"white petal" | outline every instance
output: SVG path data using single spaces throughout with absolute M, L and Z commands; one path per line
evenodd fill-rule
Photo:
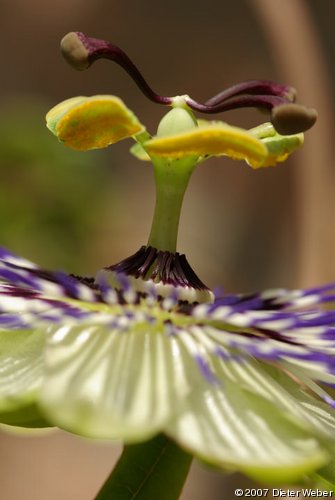
M 43 350 L 45 342 L 45 333 L 39 330 L 33 331 L 14 330 L 10 331 L 0 329 L 0 411 L 13 411 L 34 400 L 38 389 L 40 387 L 43 374 Z
M 190 394 L 187 398 L 187 409 L 167 426 L 167 430 L 170 435 L 187 449 L 204 459 L 222 466 L 247 470 L 255 475 L 263 471 L 265 480 L 267 472 L 288 478 L 299 476 L 303 470 L 309 470 L 319 465 L 321 466 L 326 454 L 321 450 L 318 440 L 314 438 L 312 432 L 306 432 L 304 420 L 301 428 L 296 423 L 297 419 L 274 402 L 246 390 L 226 375 L 223 385 L 203 385 L 202 389 Z
M 135 441 L 152 435 L 159 431 L 171 416 L 182 409 L 185 398 L 197 384 L 197 376 L 201 381 L 201 376 L 196 364 L 190 356 L 182 342 L 176 337 L 167 335 L 162 326 L 150 325 L 143 323 L 120 329 L 114 329 L 99 325 L 85 327 L 64 327 L 53 330 L 46 351 L 46 374 L 45 383 L 42 393 L 42 405 L 50 419 L 58 425 L 89 436 L 105 438 L 117 438 Z

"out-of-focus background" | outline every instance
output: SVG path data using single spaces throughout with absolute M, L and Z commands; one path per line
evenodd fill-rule
M 97 269 L 121 260 L 146 243 L 154 202 L 153 178 L 150 166 L 139 162 L 129 154 L 130 141 L 124 141 L 106 150 L 81 153 L 66 150 L 45 128 L 44 117 L 47 110 L 61 100 L 75 95 L 112 94 L 120 96 L 152 133 L 165 110 L 147 101 L 126 74 L 112 62 L 100 61 L 86 72 L 75 72 L 63 60 L 59 51 L 59 41 L 68 31 L 79 30 L 96 37 L 109 39 L 124 49 L 133 59 L 155 90 L 164 95 L 188 94 L 202 102 L 232 83 L 255 78 L 272 79 L 297 87 L 299 101 L 319 110 L 319 120 L 314 129 L 307 133 L 305 147 L 280 166 L 254 172 L 245 164 L 224 159 L 211 160 L 197 169 L 186 196 L 180 228 L 179 251 L 185 253 L 200 277 L 210 286 L 222 285 L 227 292 L 248 291 L 277 286 L 305 286 L 335 279 L 335 235 L 333 218 L 335 210 L 335 172 L 332 155 L 334 128 L 334 71 L 335 33 L 333 27 L 335 8 L 333 0 L 318 2 L 311 0 L 244 0 L 170 1 L 60 0 L 51 3 L 40 0 L 1 0 L 0 157 L 0 244 L 48 268 L 59 269 L 83 275 L 94 275 Z M 15 436 L 4 432 L 0 436 L 0 490 L 2 500 L 92 500 L 122 449 L 116 444 L 91 442 L 59 432 L 36 437 Z M 195 500 L 233 498 L 233 489 L 247 483 L 241 477 L 224 475 L 195 464 L 182 498 Z M 219 118 L 244 127 L 254 126 L 267 119 L 255 110 L 228 112 Z

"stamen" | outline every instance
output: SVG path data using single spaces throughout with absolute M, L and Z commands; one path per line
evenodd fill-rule
M 316 110 L 292 103 L 286 103 L 273 108 L 272 113 L 271 121 L 275 129 L 282 135 L 288 135 L 298 133 L 307 130 L 313 126 L 317 118 L 317 114 Z

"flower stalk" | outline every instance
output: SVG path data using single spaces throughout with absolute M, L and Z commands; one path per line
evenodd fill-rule
M 190 178 L 197 162 L 192 157 L 187 159 L 171 161 L 171 160 L 160 159 L 154 160 L 154 172 L 156 188 L 156 201 L 150 235 L 148 241 L 148 245 L 161 250 L 175 252 L 177 248 L 177 239 L 180 216 L 184 195 Z
M 165 435 L 161 434 L 146 442 L 125 446 L 122 454 L 114 469 L 98 494 L 95 500 L 109 500 L 114 498 L 120 500 L 157 500 L 177 500 L 180 495 L 189 471 L 192 460 L 192 456 L 179 447 Z M 161 486 L 164 480 L 164 487 Z

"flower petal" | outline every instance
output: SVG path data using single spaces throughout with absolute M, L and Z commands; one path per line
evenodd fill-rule
M 171 415 L 181 410 L 185 398 L 201 375 L 194 360 L 190 357 L 185 347 L 176 338 L 167 336 L 160 325 L 134 322 L 123 317 L 118 327 L 93 325 L 85 327 L 63 327 L 54 329 L 50 337 L 46 351 L 46 375 L 41 397 L 42 407 L 53 422 L 62 427 L 91 437 L 124 439 L 128 441 L 136 441 L 148 438 L 161 430 Z
M 32 331 L 0 329 L 0 422 L 31 427 L 48 425 L 44 420 L 36 405 L 36 401 L 38 398 L 38 393 L 43 377 L 43 351 L 45 343 L 45 333 L 39 330 Z
M 315 435 L 317 435 L 324 439 L 333 439 L 335 427 L 335 412 L 330 406 L 314 398 L 304 390 L 305 385 L 301 384 L 299 378 L 295 379 L 277 367 L 258 362 L 251 359 L 240 364 L 230 362 L 228 368 L 222 366 L 217 371 L 224 373 L 222 380 L 227 376 L 242 388 L 263 398 L 273 403 L 301 427 L 307 429 Z
M 178 416 L 167 427 L 168 434 L 187 449 L 209 462 L 225 467 L 242 470 L 255 477 L 264 481 L 288 481 L 296 479 L 304 473 L 321 466 L 327 458 L 326 445 L 323 449 L 319 439 L 314 437 L 312 426 L 308 432 L 308 421 L 302 421 L 289 411 L 276 402 L 275 397 L 271 400 L 254 391 L 247 390 L 245 374 L 239 374 L 234 361 L 225 361 L 219 375 L 221 384 L 204 384 L 186 397 L 184 412 Z M 266 385 L 271 388 L 273 397 L 277 393 L 282 401 L 286 399 L 285 405 L 294 400 L 279 387 L 275 380 L 265 376 Z M 259 380 L 265 374 L 258 370 Z M 250 381 L 256 387 L 260 381 Z M 331 423 L 334 425 L 334 415 Z M 294 409 L 298 408 L 297 401 Z
M 151 155 L 175 158 L 193 155 L 217 155 L 215 156 L 226 155 L 236 159 L 246 159 L 251 162 L 261 162 L 267 157 L 267 150 L 261 141 L 245 130 L 222 123 L 213 122 L 211 125 L 199 127 L 186 132 L 162 137 L 156 137 L 144 143 L 143 145 L 146 151 Z
M 119 97 L 104 95 L 99 95 L 90 97 L 77 97 L 69 99 L 57 105 L 49 111 L 46 117 L 47 122 L 47 126 L 65 145 L 77 150 L 86 151 L 91 149 L 107 147 L 109 145 L 142 132 L 144 128 L 137 118 L 125 105 Z

